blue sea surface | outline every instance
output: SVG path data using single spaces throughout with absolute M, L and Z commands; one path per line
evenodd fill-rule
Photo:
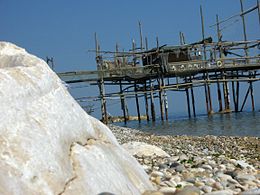
M 156 134 L 159 135 L 190 135 L 195 136 L 210 135 L 214 135 L 221 136 L 219 135 L 228 136 L 249 136 L 260 137 L 260 112 L 241 112 L 240 113 L 214 114 L 210 116 L 205 115 L 197 116 L 196 118 L 178 117 L 170 117 L 168 121 L 162 121 L 158 118 L 155 123 L 151 122 L 143 121 L 140 123 L 137 121 L 131 121 L 124 125 L 124 123 L 116 123 L 120 126 L 125 126 Z

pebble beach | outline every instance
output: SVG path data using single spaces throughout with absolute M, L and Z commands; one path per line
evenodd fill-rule
M 151 194 L 158 195 L 162 194 L 191 195 L 203 194 L 212 195 L 227 195 L 231 194 L 252 195 L 260 194 L 260 137 L 212 136 L 213 135 L 198 136 L 160 136 L 142 132 L 136 129 L 121 127 L 113 125 L 109 125 L 109 127 L 117 139 L 119 143 L 123 145 L 130 142 L 141 142 L 161 148 L 167 155 L 145 155 L 135 154 L 134 156 L 143 167 L 157 191 L 145 192 L 145 195 Z

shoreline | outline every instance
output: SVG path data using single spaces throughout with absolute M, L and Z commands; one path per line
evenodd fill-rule
M 140 156 L 134 156 L 144 168 L 149 176 L 151 181 L 157 189 L 161 191 L 174 192 L 181 190 L 186 186 L 191 186 L 197 188 L 201 194 L 209 194 L 214 191 L 223 191 L 221 193 L 238 194 L 249 190 L 256 189 L 260 191 L 260 137 L 217 136 L 210 135 L 202 136 L 190 136 L 184 135 L 180 136 L 160 135 L 156 135 L 140 131 L 140 130 L 117 126 L 111 124 L 108 125 L 120 144 L 124 144 L 130 142 L 142 142 L 156 146 L 160 148 L 167 153 L 170 157 L 164 157 L 152 156 L 148 157 Z

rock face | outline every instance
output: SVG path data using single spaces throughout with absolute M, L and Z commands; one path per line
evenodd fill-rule
M 58 77 L 50 69 L 44 61 L 32 55 L 28 54 L 25 50 L 10 43 L 0 42 L 0 136 L 0 194 L 95 194 L 106 192 L 117 194 L 140 194 L 144 191 L 153 189 L 148 177 L 136 160 L 127 153 L 118 143 L 109 129 L 99 121 L 85 113 L 70 95 Z

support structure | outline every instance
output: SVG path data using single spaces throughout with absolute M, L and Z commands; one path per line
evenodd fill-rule
M 120 102 L 125 124 L 130 117 L 129 116 L 126 101 L 129 97 L 135 99 L 137 117 L 140 122 L 143 117 L 140 114 L 145 112 L 147 121 L 156 121 L 156 109 L 160 110 L 160 116 L 161 120 L 168 120 L 168 111 L 171 112 L 168 104 L 167 93 L 178 92 L 185 92 L 188 114 L 189 117 L 196 116 L 195 100 L 202 99 L 205 94 L 207 114 L 213 114 L 213 102 L 211 91 L 215 86 L 217 90 L 217 102 L 220 112 L 242 111 L 250 94 L 252 111 L 256 110 L 253 83 L 260 80 L 260 62 L 259 50 L 260 40 L 248 40 L 246 32 L 246 15 L 252 11 L 257 10 L 260 24 L 260 10 L 259 0 L 257 0 L 257 5 L 245 11 L 244 10 L 243 0 L 240 0 L 240 13 L 220 22 L 217 14 L 216 19 L 217 33 L 218 42 L 214 42 L 211 37 L 205 38 L 204 19 L 202 8 L 200 5 L 200 12 L 202 40 L 194 43 L 186 44 L 183 32 L 179 33 L 180 41 L 180 45 L 176 46 L 160 45 L 158 36 L 156 39 L 156 46 L 148 50 L 148 41 L 145 36 L 145 47 L 144 49 L 142 26 L 139 21 L 140 46 L 136 46 L 136 42 L 132 40 L 132 47 L 127 53 L 127 50 L 119 51 L 119 47 L 117 43 L 115 52 L 107 51 L 101 51 L 99 43 L 95 33 L 95 47 L 97 67 L 97 71 L 85 71 L 62 73 L 59 75 L 66 83 L 73 84 L 83 82 L 89 82 L 99 87 L 99 95 L 96 97 L 86 97 L 87 101 L 92 98 L 100 100 L 101 106 L 102 121 L 108 124 L 107 100 Z M 219 25 L 237 16 L 241 17 L 243 26 L 243 41 L 222 41 L 222 33 Z M 241 85 L 242 81 L 248 83 L 248 88 L 240 108 Z M 120 91 L 114 92 L 106 93 L 105 86 L 112 85 L 119 86 Z M 197 94 L 196 99 L 194 95 L 194 89 L 203 87 L 203 94 Z M 230 101 L 229 83 L 234 105 L 232 109 Z M 155 104 L 159 98 L 159 107 L 157 108 Z M 143 100 L 143 107 L 140 98 Z

